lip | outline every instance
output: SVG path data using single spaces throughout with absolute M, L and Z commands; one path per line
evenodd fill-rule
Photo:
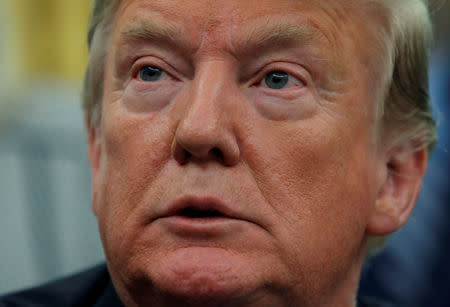
M 171 232 L 184 236 L 191 236 L 189 235 L 202 236 L 217 235 L 242 230 L 242 226 L 250 221 L 243 218 L 242 214 L 238 213 L 232 206 L 224 202 L 219 198 L 211 196 L 184 196 L 177 199 L 169 205 L 165 211 L 157 218 L 158 222 Z M 213 210 L 219 212 L 220 216 L 196 217 L 188 217 L 179 213 L 184 209 L 192 207 L 201 210 Z
M 232 207 L 224 202 L 220 199 L 216 197 L 210 196 L 184 196 L 177 199 L 172 203 L 168 207 L 166 211 L 160 217 L 165 217 L 178 216 L 180 211 L 188 208 L 193 207 L 200 210 L 212 210 L 220 212 L 221 215 L 220 218 L 227 218 L 240 219 L 239 214 L 235 212 Z

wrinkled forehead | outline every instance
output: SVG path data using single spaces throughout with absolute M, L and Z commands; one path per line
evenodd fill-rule
M 250 54 L 257 49 L 259 44 L 264 48 L 271 44 L 275 47 L 292 42 L 297 46 L 301 45 L 310 47 L 310 54 L 329 62 L 333 70 L 330 75 L 339 75 L 341 79 L 355 73 L 355 68 L 348 65 L 358 65 L 368 70 L 368 66 L 373 67 L 373 58 L 382 53 L 366 47 L 374 44 L 368 29 L 376 27 L 370 19 L 372 14 L 363 4 L 367 2 L 362 0 L 247 0 L 190 0 L 123 0 L 118 7 L 113 32 L 113 41 L 119 46 L 121 41 L 131 36 L 163 42 L 171 40 L 170 45 L 181 46 L 186 54 L 196 54 L 199 49 L 204 54 L 220 51 L 235 55 Z
M 211 1 L 207 0 L 123 0 L 120 4 L 116 16 L 116 29 L 131 28 L 150 23 L 159 24 L 180 34 L 191 41 L 199 41 L 206 38 L 226 38 L 232 41 L 235 36 L 251 35 L 250 27 L 257 28 L 268 23 L 282 23 L 280 30 L 273 29 L 276 34 L 292 32 L 293 28 L 286 27 L 287 24 L 300 25 L 308 25 L 315 35 L 322 35 L 333 44 L 338 43 L 342 33 L 349 37 L 353 33 L 355 39 L 364 36 L 362 25 L 368 22 L 362 5 L 364 1 L 358 0 L 322 0 L 318 1 L 314 0 L 222 0 Z M 302 30 L 309 30 L 304 26 Z M 145 19 L 148 23 L 142 23 Z
M 388 68 L 383 63 L 387 61 L 387 51 L 381 33 L 386 20 L 383 9 L 376 5 L 377 1 L 362 0 L 233 0 L 123 0 L 118 7 L 115 17 L 112 35 L 113 48 L 108 53 L 113 57 L 119 46 L 131 36 L 167 43 L 168 39 L 173 41 L 167 45 L 175 46 L 194 61 L 206 55 L 219 53 L 236 56 L 245 59 L 259 49 L 259 44 L 263 49 L 270 45 L 274 48 L 288 44 L 308 47 L 308 54 L 327 65 L 328 79 L 351 80 L 363 76 L 368 83 L 376 83 L 365 93 L 380 104 L 386 87 L 383 77 Z

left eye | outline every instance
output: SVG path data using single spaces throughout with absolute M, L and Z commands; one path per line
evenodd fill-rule
M 272 71 L 267 74 L 264 79 L 264 82 L 267 87 L 273 89 L 282 89 L 287 87 L 291 87 L 302 86 L 303 82 L 283 71 Z
M 150 82 L 154 82 L 160 80 L 164 72 L 163 70 L 157 67 L 151 66 L 144 66 L 139 70 L 138 74 L 139 78 L 143 81 Z

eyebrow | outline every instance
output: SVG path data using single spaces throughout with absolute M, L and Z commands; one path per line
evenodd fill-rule
M 306 22 L 300 24 L 284 21 L 271 23 L 268 19 L 263 25 L 257 24 L 245 26 L 242 30 L 242 36 L 232 44 L 233 53 L 238 54 L 251 55 L 251 52 L 255 50 L 265 50 L 280 47 L 278 46 L 303 47 L 322 47 L 322 49 L 329 47 L 329 42 L 326 36 L 317 28 Z
M 277 22 L 272 22 L 268 19 L 262 22 L 261 21 L 243 26 L 237 35 L 237 39 L 233 41 L 230 35 L 227 45 L 231 52 L 236 56 L 243 55 L 253 55 L 255 50 L 273 48 L 279 46 L 291 45 L 295 46 L 299 45 L 304 46 L 326 46 L 330 43 L 325 35 L 317 28 L 307 22 L 299 24 L 285 21 Z M 191 54 L 195 52 L 198 47 L 194 47 L 185 34 L 183 27 L 165 20 L 164 21 L 139 18 L 132 23 L 124 27 L 120 32 L 121 38 L 138 38 L 159 43 L 166 43 L 175 46 L 177 46 L 183 50 L 189 50 Z
M 295 24 L 288 22 L 271 23 L 267 20 L 265 24 L 259 27 L 255 26 L 249 26 L 242 30 L 245 36 L 241 40 L 237 40 L 244 46 L 249 46 L 261 47 L 277 43 L 288 43 L 295 42 L 293 43 L 311 44 L 326 41 L 326 38 L 322 32 L 317 28 L 309 24 L 310 23 Z
M 120 32 L 120 36 L 123 38 L 138 38 L 150 41 L 165 42 L 180 45 L 184 47 L 188 48 L 189 45 L 183 30 L 184 29 L 172 23 L 165 21 L 156 21 L 149 19 L 138 19 L 130 24 L 124 27 Z

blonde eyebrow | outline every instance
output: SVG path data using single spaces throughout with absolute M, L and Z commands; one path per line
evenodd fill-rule
M 156 21 L 148 19 L 138 19 L 130 24 L 124 27 L 120 32 L 120 36 L 123 37 L 140 38 L 145 40 L 163 42 L 174 43 L 188 46 L 188 42 L 186 40 L 183 29 L 173 24 L 166 21 Z
M 242 55 L 253 55 L 256 49 L 266 49 L 289 45 L 298 46 L 306 46 L 311 45 L 323 47 L 327 47 L 330 43 L 325 35 L 317 28 L 306 22 L 298 24 L 284 21 L 272 23 L 270 19 L 252 24 L 244 25 L 238 35 L 236 40 L 232 41 L 229 35 L 227 44 L 230 51 L 237 56 Z M 190 51 L 186 54 L 191 54 L 195 53 L 198 46 L 194 47 L 185 34 L 184 28 L 165 20 L 155 20 L 149 19 L 139 18 L 130 24 L 125 26 L 120 32 L 120 37 L 124 39 L 134 38 L 138 38 L 159 43 L 167 44 L 178 47 L 179 50 Z
M 243 37 L 233 44 L 232 48 L 234 52 L 238 52 L 238 50 L 249 50 L 289 44 L 316 45 L 327 45 L 329 42 L 325 35 L 317 28 L 307 23 L 297 24 L 286 22 L 272 23 L 267 21 L 261 26 L 249 25 L 242 29 Z

